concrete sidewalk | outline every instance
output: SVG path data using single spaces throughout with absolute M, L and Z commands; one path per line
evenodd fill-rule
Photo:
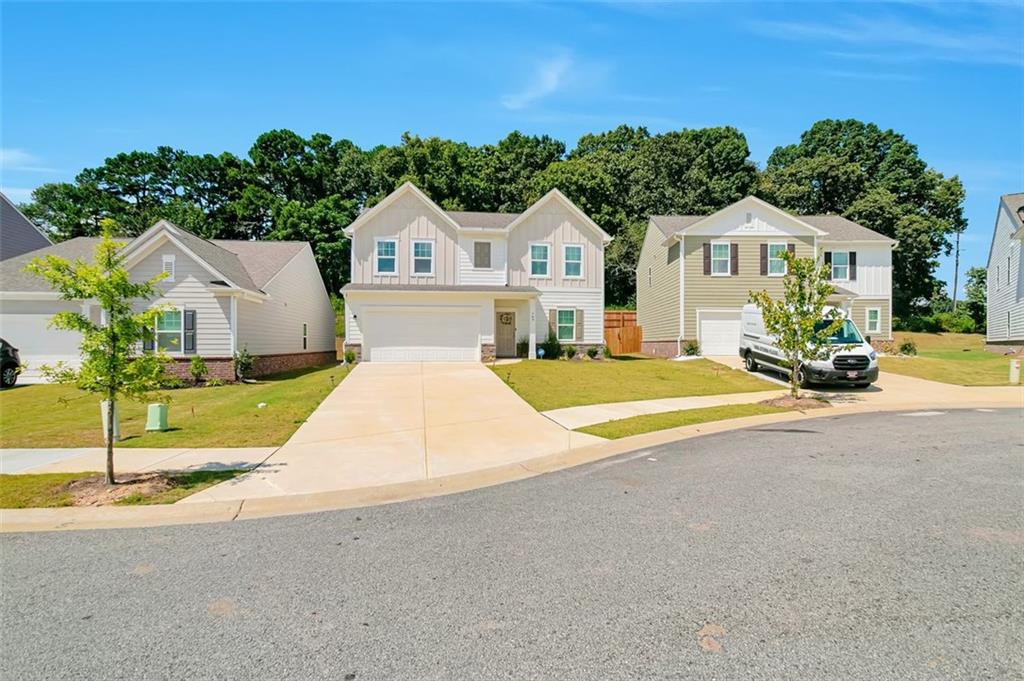
M 115 448 L 114 459 L 116 475 L 147 472 L 158 470 L 189 471 L 202 470 L 247 470 L 256 467 L 275 451 L 277 447 L 256 447 L 252 448 Z M 105 470 L 106 452 L 105 448 L 78 448 L 74 449 L 0 449 L 0 473 L 6 474 L 21 473 L 48 473 L 101 471 Z

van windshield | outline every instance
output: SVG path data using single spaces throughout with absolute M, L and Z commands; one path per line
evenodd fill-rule
M 842 326 L 829 338 L 831 345 L 861 344 L 863 340 L 859 332 L 853 322 L 848 319 L 843 321 Z M 823 320 L 815 324 L 815 331 L 820 331 L 827 328 L 832 322 L 827 320 Z

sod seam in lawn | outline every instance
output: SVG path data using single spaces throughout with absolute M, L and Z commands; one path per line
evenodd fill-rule
M 294 371 L 262 378 L 256 383 L 169 390 L 169 432 L 145 432 L 146 404 L 124 401 L 119 403 L 121 436 L 118 447 L 248 447 L 280 445 L 290 437 L 327 395 L 349 373 L 346 366 L 331 366 Z M 0 448 L 34 448 L 103 447 L 98 397 L 64 385 L 22 385 L 0 392 Z
M 644 415 L 611 421 L 577 429 L 577 431 L 609 439 L 616 439 L 656 431 L 709 422 L 750 416 L 779 413 L 792 410 L 755 403 L 700 408 Z
M 492 367 L 493 371 L 527 402 L 539 411 L 593 404 L 677 397 L 698 396 L 746 392 L 769 391 L 775 389 L 761 379 L 705 359 L 679 362 L 658 359 L 632 358 L 612 361 L 525 360 L 517 363 Z

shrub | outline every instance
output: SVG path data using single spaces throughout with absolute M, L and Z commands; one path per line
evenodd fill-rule
M 904 319 L 898 319 L 898 330 L 902 330 L 914 332 L 935 333 L 942 331 L 941 323 L 933 316 L 927 315 L 913 315 Z
M 170 390 L 184 388 L 186 384 L 181 378 L 168 374 L 167 374 L 161 379 L 160 386 L 161 389 Z
M 973 333 L 976 327 L 974 319 L 968 315 L 962 312 L 942 312 L 932 316 L 936 322 L 943 331 L 957 333 Z
M 561 344 L 558 340 L 556 334 L 552 331 L 540 346 L 544 351 L 544 359 L 557 359 L 561 357 L 563 350 Z
M 597 346 L 590 346 L 586 352 L 587 356 L 591 359 L 596 359 L 599 353 L 599 350 Z
M 564 347 L 564 354 L 567 359 L 574 359 L 577 355 L 577 350 L 576 346 L 572 345 L 568 345 Z
M 247 378 L 251 373 L 256 358 L 249 353 L 247 348 L 243 347 L 243 349 L 236 352 L 234 356 L 235 372 L 237 378 L 241 380 Z
M 608 346 L 603 346 L 603 353 L 605 358 L 610 359 L 613 357 L 612 352 Z
M 346 364 L 354 364 L 356 360 L 356 356 L 354 351 L 350 350 L 346 350 L 344 353 L 344 360 Z
M 902 355 L 917 355 L 917 347 L 915 342 L 911 339 L 904 339 L 899 345 L 899 353 Z
M 202 356 L 196 355 L 191 358 L 189 369 L 189 373 L 192 378 L 194 383 L 198 385 L 201 382 L 208 376 L 208 370 L 204 359 Z
M 700 354 L 700 346 L 698 341 L 694 339 L 684 341 L 683 346 L 683 354 L 687 356 L 696 356 Z
M 214 377 L 206 381 L 206 387 L 219 387 L 225 385 L 225 383 L 222 379 Z
M 516 344 L 516 356 L 521 358 L 523 357 L 527 357 L 529 353 L 529 337 L 524 336 L 519 338 Z

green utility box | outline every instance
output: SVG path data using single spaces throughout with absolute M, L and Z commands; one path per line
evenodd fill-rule
M 156 403 L 148 405 L 146 431 L 164 431 L 168 430 L 168 405 L 164 403 Z

